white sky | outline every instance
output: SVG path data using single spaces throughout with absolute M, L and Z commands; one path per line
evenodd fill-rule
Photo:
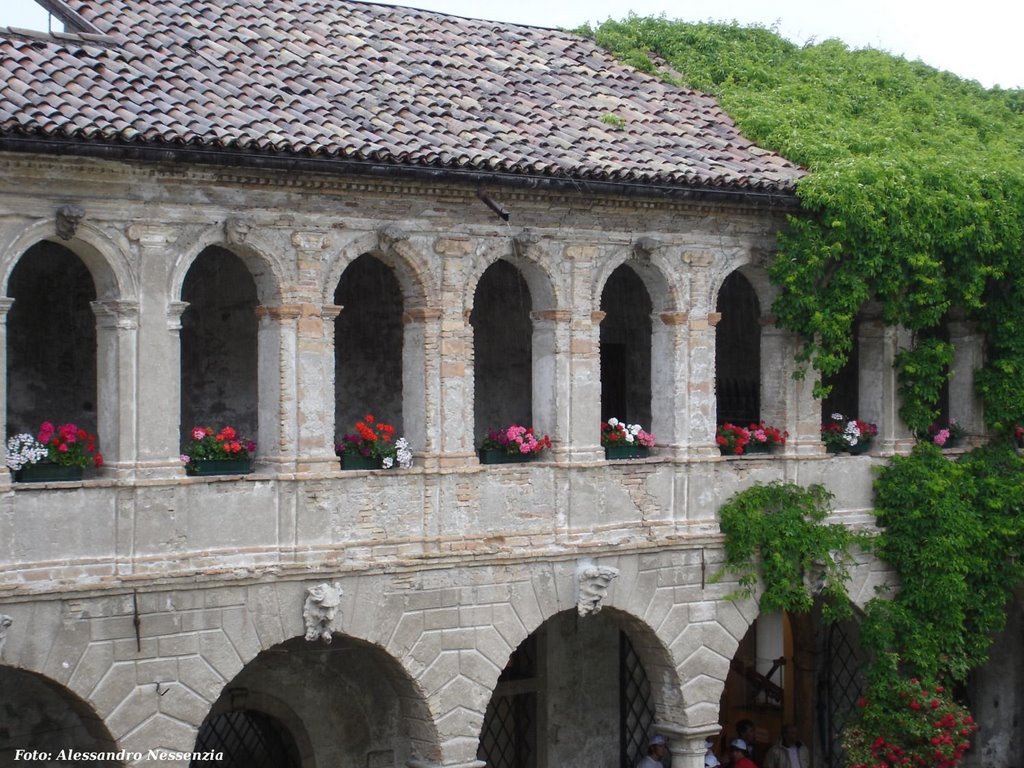
M 943 0 L 700 0 L 513 0 L 506 2 L 471 0 L 402 0 L 401 4 L 465 16 L 541 26 L 572 28 L 582 23 L 624 18 L 631 11 L 640 15 L 660 15 L 692 21 L 721 20 L 776 27 L 782 35 L 797 43 L 838 37 L 853 48 L 872 46 L 978 81 L 986 87 L 1024 88 L 1024 54 L 1020 35 L 1024 25 L 1024 4 L 1018 0 L 976 0 L 970 3 Z M 0 26 L 17 26 L 46 30 L 48 15 L 31 0 L 0 0 Z

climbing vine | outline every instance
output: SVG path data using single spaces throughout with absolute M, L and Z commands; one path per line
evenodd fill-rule
M 849 613 L 845 584 L 851 547 L 868 546 L 895 569 L 900 589 L 868 602 L 859 635 L 870 660 L 866 673 L 867 685 L 857 720 L 843 736 L 848 758 L 854 766 L 957 765 L 976 727 L 969 711 L 952 698 L 951 687 L 965 682 L 969 671 L 985 662 L 992 636 L 1003 628 L 1014 588 L 1024 582 L 1024 460 L 1009 441 L 997 440 L 952 461 L 931 443 L 920 443 L 909 456 L 897 456 L 881 471 L 875 484 L 876 515 L 880 532 L 869 541 L 837 524 L 824 524 L 831 495 L 819 485 L 804 489 L 786 482 L 755 486 L 732 497 L 720 510 L 721 529 L 725 535 L 725 569 L 739 575 L 740 595 L 752 595 L 761 584 L 761 609 L 801 612 L 811 609 L 814 597 L 804 577 L 822 562 L 829 564 L 822 595 L 826 600 L 825 619 Z
M 832 496 L 823 486 L 813 485 L 806 489 L 791 483 L 773 483 L 765 485 L 757 485 L 731 498 L 720 510 L 720 525 L 726 536 L 724 569 L 739 578 L 738 595 L 752 596 L 761 582 L 760 606 L 766 612 L 780 610 L 801 613 L 811 610 L 817 593 L 822 597 L 825 615 L 831 619 L 850 615 L 846 586 L 852 547 L 866 543 L 865 538 L 842 525 L 824 523 Z
M 949 375 L 948 357 L 930 333 L 954 316 L 973 322 L 987 337 L 986 363 L 977 377 L 990 426 L 1005 430 L 1024 417 L 1024 92 L 991 89 L 877 50 L 851 50 L 836 39 L 798 47 L 765 28 L 632 17 L 581 30 L 628 62 L 673 82 L 713 93 L 747 137 L 810 170 L 797 187 L 804 213 L 791 218 L 769 270 L 781 293 L 772 310 L 779 322 L 804 337 L 800 360 L 827 376 L 839 372 L 852 351 L 852 322 L 872 301 L 884 322 L 914 331 L 914 348 L 900 356 L 904 419 L 911 430 L 925 430 L 934 417 L 943 380 Z

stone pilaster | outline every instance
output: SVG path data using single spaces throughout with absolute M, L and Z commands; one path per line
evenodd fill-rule
M 569 405 L 565 397 L 565 388 L 559 385 L 567 380 L 570 362 L 568 352 L 570 340 L 570 326 L 572 315 L 570 311 L 552 309 L 531 312 L 532 327 L 533 423 L 539 430 L 550 435 L 552 442 L 551 458 L 557 461 L 565 457 L 566 438 L 568 434 L 568 419 Z
M 594 262 L 598 254 L 597 247 L 586 245 L 568 245 L 564 250 L 564 256 L 569 263 L 572 275 L 571 316 L 567 328 L 559 329 L 559 333 L 567 334 L 567 362 L 564 376 L 559 387 L 557 408 L 563 431 L 557 436 L 561 441 L 555 460 L 585 463 L 604 459 L 604 452 L 600 444 L 601 394 L 600 345 L 600 324 L 606 316 L 604 312 L 592 311 Z
M 7 436 L 6 407 L 6 400 L 8 369 L 6 353 L 7 349 L 7 316 L 15 300 L 3 296 L 0 300 L 0 392 L 5 394 L 0 400 L 0 435 Z M 11 474 L 6 471 L 0 471 L 0 489 L 9 487 L 11 480 Z
M 435 250 L 441 255 L 443 263 L 442 308 L 439 339 L 440 372 L 439 401 L 440 427 L 440 466 L 462 466 L 476 462 L 474 440 L 475 428 L 474 405 L 475 401 L 473 329 L 469 321 L 469 311 L 464 309 L 462 298 L 466 289 L 464 267 L 472 246 L 468 240 L 450 239 L 435 243 Z
M 299 319 L 304 311 L 301 304 L 257 307 L 259 376 L 258 386 L 259 396 L 258 432 L 256 462 L 256 470 L 271 473 L 288 473 L 297 471 L 299 443 L 298 433 L 299 399 L 299 379 L 297 371 Z
M 697 314 L 690 312 L 687 325 L 689 361 L 689 375 L 686 380 L 689 421 L 687 427 L 687 442 L 691 456 L 713 456 L 719 454 L 715 439 L 717 411 L 715 391 L 715 327 L 721 319 L 721 313 Z
M 688 449 L 690 437 L 688 429 L 689 391 L 682 383 L 688 381 L 689 349 L 690 338 L 688 333 L 689 317 L 688 312 L 674 311 L 657 313 L 652 318 L 652 422 L 650 426 L 659 446 L 665 446 L 673 457 L 682 458 Z
M 170 271 L 175 260 L 172 248 L 178 233 L 176 228 L 155 224 L 133 224 L 127 231 L 129 239 L 135 243 L 139 255 L 140 289 L 138 320 L 138 335 L 143 341 L 137 348 L 137 362 L 132 363 L 131 370 L 137 371 L 137 391 L 127 397 L 135 409 L 133 417 L 136 431 L 135 456 L 135 475 L 139 478 L 161 478 L 181 476 L 184 470 L 180 461 L 182 430 L 194 425 L 181 425 L 181 317 L 188 304 L 166 294 Z M 106 436 L 100 434 L 101 445 L 106 449 Z
M 403 414 L 404 434 L 423 466 L 432 469 L 437 468 L 440 457 L 439 428 L 441 421 L 440 396 L 441 383 L 440 374 L 441 365 L 440 350 L 441 323 L 443 314 L 441 308 L 410 308 L 403 315 Z
M 139 306 L 137 302 L 111 300 L 92 302 L 91 306 L 96 318 L 97 342 L 97 384 L 98 398 L 97 427 L 101 450 L 104 455 L 106 472 L 112 472 L 119 478 L 134 478 L 137 453 L 137 436 L 140 431 L 137 408 L 137 358 Z
M 800 341 L 797 335 L 779 328 L 773 316 L 763 316 L 761 320 L 761 382 L 760 387 L 761 419 L 766 423 L 787 431 L 789 436 L 784 453 L 802 455 L 817 455 L 825 453 L 820 437 L 821 417 L 821 402 L 812 394 L 818 374 L 812 369 L 800 380 L 792 378 L 795 367 L 794 357 Z
M 860 322 L 859 347 L 859 398 L 857 418 L 878 424 L 879 433 L 875 440 L 874 451 L 889 452 L 896 450 L 909 450 L 915 441 L 898 414 L 899 405 L 897 374 L 894 364 L 898 353 L 910 347 L 911 335 L 907 328 L 886 326 L 880 318 L 866 318 Z
M 984 337 L 970 321 L 954 320 L 948 324 L 950 341 L 954 349 L 952 367 L 952 375 L 949 382 L 949 414 L 951 419 L 955 419 L 967 432 L 969 436 L 979 436 L 985 433 L 984 413 L 983 406 L 974 385 L 975 372 L 984 365 Z

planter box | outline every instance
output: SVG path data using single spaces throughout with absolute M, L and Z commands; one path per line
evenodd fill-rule
M 499 449 L 480 449 L 479 454 L 480 464 L 500 464 L 523 463 L 531 461 L 534 457 L 534 454 L 523 454 L 519 453 L 513 454 L 509 454 Z
M 26 465 L 14 472 L 14 478 L 16 482 L 65 482 L 82 480 L 83 474 L 83 468 L 79 466 L 67 466 L 44 462 Z
M 756 443 L 752 441 L 745 446 L 744 454 L 767 454 L 771 452 L 772 444 L 768 443 Z
M 186 468 L 186 473 L 191 476 L 207 476 L 248 474 L 252 473 L 252 463 L 250 459 L 202 459 L 196 460 Z
M 606 460 L 619 460 L 648 458 L 651 450 L 647 447 L 632 445 L 618 445 L 614 446 L 604 446 Z
M 342 454 L 340 458 L 341 466 L 341 470 L 377 470 L 382 468 L 381 461 L 378 457 L 364 457 L 360 455 Z

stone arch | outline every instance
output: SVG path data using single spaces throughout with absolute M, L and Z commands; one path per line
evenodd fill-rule
M 545 259 L 546 249 L 543 244 L 532 237 L 527 235 L 487 241 L 475 250 L 466 277 L 466 291 L 464 295 L 464 314 L 468 317 L 473 310 L 477 287 L 485 272 L 498 260 L 507 261 L 521 273 L 529 289 L 534 312 L 542 312 L 557 309 L 563 305 L 560 287 L 546 263 L 554 263 L 554 259 Z
M 406 436 L 415 451 L 428 450 L 435 437 L 431 432 L 427 401 L 429 384 L 426 371 L 433 361 L 427 359 L 427 340 L 432 333 L 426 326 L 432 316 L 441 314 L 430 309 L 431 302 L 437 302 L 439 297 L 431 279 L 427 260 L 405 231 L 393 226 L 373 232 L 361 233 L 349 239 L 329 260 L 323 292 L 324 305 L 335 306 L 337 291 L 349 268 L 366 257 L 385 267 L 397 282 L 401 296 L 400 328 L 393 329 L 400 337 L 400 369 L 397 373 L 401 392 L 400 401 L 393 406 L 399 417 L 390 419 L 400 425 L 400 434 Z M 338 386 L 341 380 L 336 367 L 341 364 L 337 355 L 337 332 L 348 320 L 344 306 L 333 322 L 335 385 L 333 408 L 336 423 L 334 430 L 339 435 L 351 430 L 353 421 L 337 417 L 339 408 Z M 372 404 L 362 403 L 358 408 L 368 408 Z
M 12 232 L 9 237 L 0 242 L 0 278 L 5 296 L 10 275 L 20 259 L 29 248 L 42 241 L 51 241 L 68 249 L 81 259 L 92 276 L 96 289 L 97 301 L 121 300 L 126 301 L 136 300 L 138 295 L 138 276 L 130 264 L 128 242 L 122 237 L 114 237 L 88 220 L 79 223 L 73 236 L 66 241 L 56 235 L 56 219 L 45 219 L 34 223 L 18 231 Z
M 4 707 L 0 708 L 0 753 L 13 757 L 17 749 L 46 751 L 53 754 L 64 748 L 82 751 L 117 752 L 117 746 L 107 727 L 89 704 L 68 688 L 41 674 L 5 665 L 0 665 L 0 690 L 4 691 Z M 113 760 L 104 760 L 96 764 L 110 767 L 122 764 Z
M 167 295 L 169 302 L 180 302 L 185 279 L 195 260 L 211 246 L 217 246 L 232 253 L 245 264 L 256 285 L 259 302 L 263 305 L 276 305 L 282 301 L 284 285 L 288 271 L 281 257 L 272 255 L 280 249 L 258 232 L 236 235 L 232 238 L 225 235 L 225 224 L 218 223 L 201 231 L 177 252 L 177 258 L 170 271 Z
M 321 295 L 325 304 L 333 304 L 335 289 L 346 269 L 360 256 L 370 255 L 382 262 L 392 270 L 401 287 L 405 311 L 436 305 L 440 301 L 435 281 L 431 278 L 429 261 L 408 232 L 396 226 L 355 234 L 333 252 L 324 271 L 324 282 Z
M 566 319 L 558 310 L 558 290 L 550 272 L 542 262 L 543 247 L 532 238 L 518 237 L 508 241 L 488 242 L 477 250 L 467 276 L 464 313 L 472 326 L 474 440 L 478 445 L 489 429 L 506 426 L 512 422 L 534 427 L 558 441 L 557 386 L 558 374 L 556 356 L 559 322 Z M 482 290 L 488 299 L 478 306 L 478 295 Z M 529 389 L 524 386 L 528 371 Z
M 682 288 L 675 278 L 680 272 L 673 258 L 674 249 L 643 241 L 629 246 L 606 249 L 599 258 L 594 271 L 591 291 L 592 311 L 599 311 L 604 290 L 611 275 L 621 266 L 628 266 L 642 281 L 652 304 L 652 312 L 656 314 L 683 310 Z
M 398 660 L 372 642 L 335 632 L 330 644 L 294 637 L 260 651 L 225 685 L 210 711 L 210 716 L 247 709 L 263 712 L 281 723 L 295 741 L 301 755 L 303 768 L 318 765 L 365 766 L 370 756 L 390 753 L 386 764 L 400 765 L 416 759 L 434 761 L 439 757 L 438 738 L 427 703 L 418 686 Z
M 592 287 L 593 316 L 600 319 L 601 419 L 613 417 L 641 425 L 657 437 L 659 444 L 674 444 L 679 438 L 677 420 L 679 378 L 676 373 L 678 348 L 675 317 L 680 307 L 681 288 L 672 279 L 676 273 L 671 266 L 669 249 L 643 238 L 639 244 L 607 251 L 599 261 Z
M 760 310 L 762 318 L 769 316 L 772 304 L 778 293 L 778 288 L 772 284 L 764 265 L 752 261 L 748 258 L 735 258 L 720 266 L 713 271 L 712 278 L 709 282 L 709 294 L 705 297 L 709 307 L 715 307 L 720 291 L 727 278 L 736 272 L 743 277 L 755 293 Z

